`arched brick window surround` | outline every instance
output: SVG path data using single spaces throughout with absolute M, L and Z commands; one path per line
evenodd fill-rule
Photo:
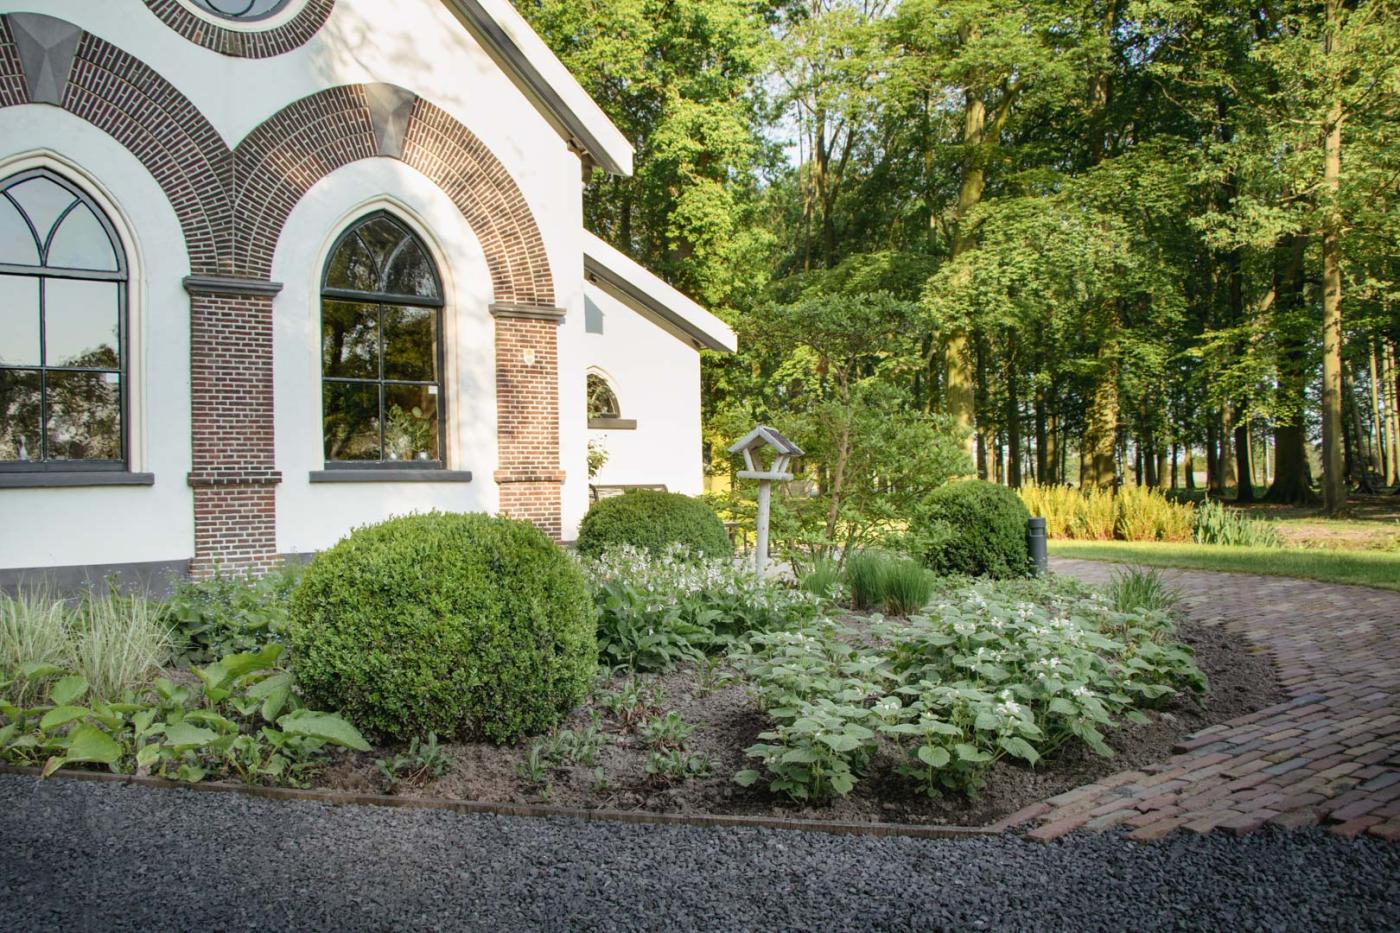
M 451 197 L 479 238 L 491 274 L 497 321 L 497 381 L 502 511 L 533 521 L 557 537 L 560 533 L 557 362 L 555 291 L 542 236 L 523 195 L 505 168 L 476 136 L 443 110 L 401 88 L 379 84 L 334 87 L 294 102 L 265 121 L 231 150 L 197 108 L 157 72 L 124 51 L 72 24 L 40 14 L 18 13 L 0 17 L 0 107 L 39 102 L 59 106 L 99 127 L 131 151 L 153 175 L 179 217 L 190 257 L 194 464 L 189 481 L 196 491 L 196 572 L 215 565 L 261 567 L 275 560 L 275 470 L 272 423 L 271 306 L 279 287 L 268 280 L 277 241 L 293 207 L 317 181 L 344 165 L 371 156 L 397 158 L 421 171 Z
M 231 57 L 254 58 L 267 58 L 288 52 L 306 43 L 317 33 L 327 20 L 336 0 L 308 0 L 291 19 L 266 29 L 236 29 L 222 27 L 197 14 L 177 0 L 144 0 L 148 9 L 169 27 L 193 43 Z

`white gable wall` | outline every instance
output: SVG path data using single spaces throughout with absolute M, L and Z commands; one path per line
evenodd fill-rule
M 621 418 L 637 420 L 636 430 L 588 430 L 587 437 L 607 449 L 609 458 L 592 482 L 597 485 L 665 485 L 669 490 L 698 496 L 703 486 L 700 411 L 700 358 L 689 339 L 651 316 L 638 311 L 595 284 L 585 284 L 585 296 L 597 309 L 588 313 L 602 318 L 602 334 L 587 333 L 582 337 L 589 368 L 596 368 L 609 382 L 618 399 Z M 586 424 L 586 401 L 581 391 L 576 407 L 563 409 L 565 417 L 576 411 Z M 580 387 L 586 384 L 586 373 L 577 379 Z
M 130 470 L 156 474 L 153 486 L 11 489 L 0 492 L 0 569 L 179 561 L 193 556 L 193 499 L 185 478 L 191 468 L 189 302 L 181 283 L 190 268 L 178 220 L 159 186 L 135 157 L 106 134 L 77 117 L 53 107 L 30 105 L 0 110 L 0 178 L 42 164 L 70 178 L 98 199 L 123 239 L 130 271 L 128 365 Z

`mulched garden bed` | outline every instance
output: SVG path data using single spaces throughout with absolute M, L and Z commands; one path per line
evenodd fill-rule
M 1158 711 L 1150 711 L 1148 725 L 1127 724 L 1106 734 L 1116 756 L 1104 759 L 1075 744 L 1031 768 L 1007 758 L 988 771 L 986 786 L 976 799 L 953 797 L 929 799 L 894 770 L 896 752 L 881 754 L 850 795 L 827 806 L 802 806 L 767 791 L 766 779 L 747 789 L 732 782 L 734 772 L 757 765 L 743 753 L 769 725 L 745 686 L 724 669 L 683 668 L 666 675 L 638 675 L 643 691 L 658 695 L 649 714 L 677 713 L 694 729 L 685 744 L 686 754 L 709 757 L 710 775 L 668 782 L 646 774 L 650 751 L 636 729 L 627 728 L 607 706 L 607 695 L 621 693 L 630 678 L 617 676 L 559 728 L 582 732 L 597 722 L 606 738 L 594 764 L 550 768 L 544 785 L 526 780 L 519 772 L 531 743 L 502 747 L 481 743 L 454 743 L 444 746 L 454 765 L 443 777 L 420 784 L 400 783 L 394 792 L 407 796 L 660 812 L 774 816 L 807 819 L 975 826 L 988 824 L 1021 808 L 1112 773 L 1135 768 L 1169 757 L 1174 744 L 1195 732 L 1286 700 L 1275 668 L 1265 651 L 1217 626 L 1180 623 L 1179 638 L 1194 649 L 1199 667 L 1207 674 L 1212 689 L 1200 702 L 1180 698 Z M 317 786 L 356 793 L 384 793 L 387 787 L 374 761 L 384 753 L 348 754 L 321 776 Z

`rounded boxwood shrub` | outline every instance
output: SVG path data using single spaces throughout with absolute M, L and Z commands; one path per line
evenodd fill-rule
M 1027 575 L 1030 569 L 1026 535 L 1029 512 L 1015 490 L 994 483 L 976 479 L 951 482 L 930 494 L 922 526 L 914 530 L 921 538 L 925 563 L 938 573 L 1008 578 Z
M 579 567 L 556 545 L 529 523 L 478 514 L 433 513 L 405 516 L 358 529 L 312 561 L 292 600 L 290 632 L 296 679 L 311 707 L 338 710 L 363 730 L 380 737 L 402 740 L 427 734 L 479 737 L 501 742 L 549 729 L 585 697 L 597 667 L 596 625 L 592 600 Z
M 577 551 L 586 556 L 598 556 L 610 547 L 627 544 L 656 553 L 664 552 L 671 545 L 680 544 L 705 557 L 728 557 L 733 555 L 733 547 L 721 521 L 712 508 L 703 501 L 682 494 L 643 489 L 631 491 L 595 502 L 581 523 L 577 540 Z

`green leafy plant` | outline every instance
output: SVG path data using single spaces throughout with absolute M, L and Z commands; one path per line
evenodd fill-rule
M 386 758 L 377 758 L 375 763 L 387 788 L 393 792 L 402 782 L 414 786 L 439 778 L 452 769 L 452 758 L 438 742 L 436 734 L 431 732 L 422 743 L 416 737 L 411 740 L 407 749 Z
M 250 651 L 271 642 L 285 642 L 289 619 L 290 598 L 300 580 L 301 568 L 290 564 L 263 576 L 233 575 L 216 570 L 214 577 L 198 580 L 183 580 L 177 583 L 166 603 L 167 612 L 188 659 L 194 663 L 205 663 L 230 653 Z
M 799 588 L 820 598 L 839 601 L 843 598 L 845 583 L 843 572 L 839 562 L 832 558 L 823 556 L 816 558 L 808 569 L 800 575 L 798 582 Z
M 966 585 L 948 590 L 927 614 L 902 623 L 884 621 L 860 637 L 829 622 L 800 631 L 754 635 L 738 657 L 774 724 L 747 753 L 763 766 L 734 775 L 739 784 L 751 785 L 767 774 L 770 789 L 798 800 L 823 800 L 850 792 L 878 751 L 881 735 L 901 749 L 900 768 L 930 794 L 976 791 L 988 766 L 1008 755 L 1031 766 L 1069 741 L 1079 741 L 1098 754 L 1111 755 L 1102 730 L 1121 718 L 1142 722 L 1143 710 L 1180 691 L 1203 692 L 1206 683 L 1187 648 L 1173 641 L 1169 617 L 1157 610 L 1116 611 L 1102 594 L 1085 595 L 1051 582 L 1025 581 L 1015 583 Z
M 656 555 L 630 546 L 609 549 L 602 557 L 581 562 L 598 610 L 598 641 L 601 658 L 609 667 L 643 671 L 664 671 L 724 649 L 747 632 L 788 628 L 814 618 L 821 610 L 821 600 L 808 593 L 756 575 L 751 569 L 736 567 L 728 560 L 706 561 L 678 546 Z
M 1029 512 L 1014 490 L 982 480 L 961 480 L 940 487 L 929 496 L 925 510 L 913 530 L 913 546 L 922 555 L 927 566 L 939 573 L 1002 578 L 1025 576 L 1030 571 L 1026 538 Z
M 1284 542 L 1276 526 L 1268 522 L 1249 519 L 1238 510 L 1229 508 L 1213 500 L 1207 500 L 1196 511 L 1192 538 L 1196 543 L 1252 547 L 1282 547 Z
M 709 757 L 703 754 L 691 754 L 675 748 L 665 751 L 653 751 L 649 754 L 645 767 L 646 773 L 655 780 L 668 783 L 706 777 L 712 773 L 712 763 Z
M 643 723 L 639 731 L 646 745 L 650 748 L 659 750 L 683 748 L 695 727 L 686 723 L 677 711 L 669 711 L 665 715 L 655 717 Z
M 850 594 L 852 608 L 861 611 L 873 609 L 880 606 L 884 601 L 884 573 L 885 557 L 878 552 L 866 550 L 854 553 L 847 557 L 845 571 L 846 581 Z
M 602 698 L 603 703 L 617 721 L 619 726 L 624 733 L 634 730 L 643 722 L 659 711 L 661 705 L 664 701 L 664 695 L 659 687 L 646 685 L 636 678 L 632 676 L 623 683 L 618 691 L 606 694 Z
M 1130 567 L 1114 572 L 1112 580 L 1105 590 L 1115 611 L 1130 612 L 1137 610 L 1145 610 L 1168 613 L 1176 609 L 1180 602 L 1180 592 L 1174 587 L 1167 583 L 1160 570 L 1154 568 Z
M 580 554 L 589 557 L 600 557 L 607 550 L 624 545 L 659 554 L 677 546 L 701 558 L 728 558 L 733 556 L 733 546 L 720 520 L 711 507 L 702 500 L 675 493 L 639 489 L 597 501 L 590 508 L 580 525 L 576 546 Z
M 270 644 L 256 652 L 235 653 L 194 671 L 195 681 L 181 684 L 160 676 L 140 691 L 128 691 L 116 702 L 98 698 L 85 677 L 47 665 L 28 664 L 0 674 L 0 687 L 14 680 L 47 679 L 47 703 L 27 706 L 0 702 L 0 759 L 19 764 L 42 765 L 45 777 L 70 764 L 101 764 L 118 773 L 152 774 L 187 782 L 231 776 L 248 783 L 303 783 L 326 762 L 328 745 L 368 752 L 369 746 L 356 729 L 338 715 L 305 708 L 295 694 L 291 673 L 276 666 L 284 647 Z
M 368 733 L 403 740 L 432 731 L 446 738 L 472 734 L 498 743 L 550 729 L 587 694 L 598 665 L 593 603 L 578 567 L 544 534 L 526 522 L 475 514 L 434 513 L 405 516 L 359 529 L 313 560 L 292 600 L 291 638 L 298 681 L 310 702 L 339 710 Z
M 22 592 L 14 596 L 0 594 L 0 672 L 29 671 L 29 676 L 13 677 L 7 689 L 0 689 L 0 695 L 16 703 L 36 702 L 43 697 L 51 680 L 60 673 L 80 675 L 98 699 L 111 700 L 144 683 L 170 660 L 174 646 L 170 626 L 160 605 L 139 594 L 125 595 L 110 586 L 102 591 L 87 591 L 75 602 L 41 590 Z M 36 674 L 40 669 L 52 669 L 51 675 Z

